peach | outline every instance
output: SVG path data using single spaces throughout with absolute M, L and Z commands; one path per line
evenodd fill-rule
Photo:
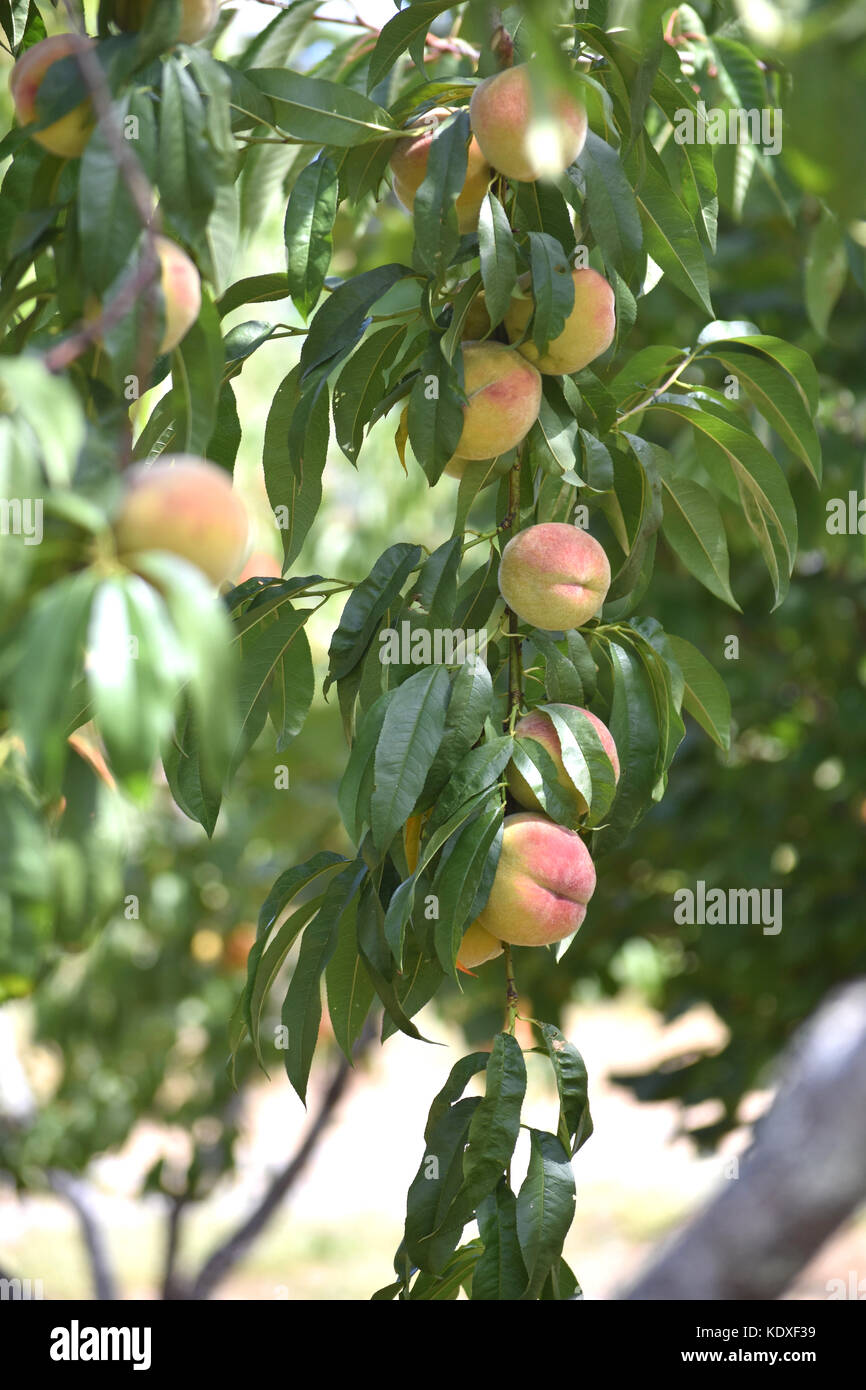
M 273 577 L 278 578 L 282 576 L 282 569 L 279 563 L 270 552 L 254 551 L 249 557 L 234 582 L 235 586 L 239 586 L 251 578 Z
M 501 954 L 503 950 L 502 942 L 494 937 L 476 919 L 465 931 L 456 960 L 458 967 L 464 970 L 470 970 Z
M 182 11 L 180 27 L 177 37 L 180 42 L 192 44 L 206 36 L 216 26 L 220 10 L 220 0 L 182 0 Z M 127 32 L 140 31 L 154 0 L 115 0 L 111 16 L 120 29 Z
M 173 350 L 184 337 L 198 317 L 201 305 L 201 284 L 198 271 L 189 256 L 171 240 L 163 236 L 156 236 L 155 241 L 155 250 L 161 266 L 161 284 L 165 305 L 165 329 L 158 351 L 162 353 Z
M 237 571 L 247 546 L 248 520 L 245 507 L 233 489 L 229 475 L 218 466 L 198 458 L 178 454 L 150 465 L 138 464 L 126 474 L 126 490 L 114 528 L 118 554 L 125 560 L 141 551 L 166 551 L 186 559 L 198 568 L 216 585 Z
M 59 34 L 40 41 L 26 50 L 14 65 L 9 80 L 10 90 L 18 120 L 24 126 L 38 120 L 37 95 L 47 70 L 55 63 L 73 54 L 77 49 L 93 47 L 93 41 L 71 34 Z M 32 138 L 51 153 L 66 158 L 74 158 L 81 155 L 88 142 L 94 123 L 91 101 L 87 100 L 76 106 L 57 121 L 34 133 Z
M 557 783 L 576 799 L 578 815 L 584 815 L 589 809 L 585 799 L 572 783 L 563 764 L 559 737 L 551 716 L 540 710 L 533 710 L 518 720 L 514 730 L 515 737 L 534 740 L 541 744 L 550 756 L 556 768 Z M 507 779 L 510 793 L 520 805 L 530 810 L 543 811 L 542 806 L 525 779 L 512 761 L 507 770 Z M 592 711 L 571 705 L 574 710 L 586 717 L 592 723 L 613 766 L 615 782 L 619 780 L 620 767 L 615 743 L 606 725 Z
M 429 155 L 434 135 L 438 125 L 452 113 L 444 108 L 436 108 L 417 120 L 414 124 L 428 124 L 426 133 L 400 140 L 395 146 L 390 162 L 394 180 L 394 192 L 407 211 L 412 211 L 415 196 L 426 174 Z M 480 209 L 493 173 L 480 151 L 477 142 L 473 137 L 469 143 L 467 155 L 467 170 L 463 188 L 456 201 L 458 227 L 461 233 L 472 231 L 477 225 Z
M 521 442 L 538 416 L 541 402 L 542 380 L 536 369 L 511 348 L 499 343 L 471 343 L 463 343 L 464 389 L 469 402 L 464 408 L 464 425 L 455 453 L 456 459 L 469 460 L 493 458 L 508 451 Z
M 531 297 L 513 298 L 504 320 L 509 339 L 517 346 L 517 350 L 543 374 L 564 375 L 579 371 L 608 349 L 613 341 L 616 329 L 614 292 L 604 277 L 590 267 L 575 269 L 572 273 L 574 285 L 574 305 L 560 334 L 548 344 L 542 354 L 531 339 L 521 342 L 534 308 Z M 524 276 L 520 286 L 527 289 L 528 279 Z
M 509 178 L 520 181 L 534 181 L 543 176 L 555 177 L 565 171 L 581 153 L 587 134 L 587 114 L 582 104 L 566 94 L 556 94 L 552 101 L 554 124 L 550 130 L 535 122 L 536 114 L 528 65 L 523 64 L 497 73 L 480 82 L 473 93 L 470 104 L 472 129 L 484 158 L 497 170 Z
M 602 606 L 611 582 L 610 566 L 604 548 L 587 532 L 568 524 L 549 522 L 525 528 L 512 538 L 503 550 L 498 579 L 500 592 L 506 603 L 520 619 L 542 630 L 565 630 L 579 627 L 596 615 Z
M 489 899 L 476 922 L 495 939 L 517 945 L 534 946 L 547 945 L 574 934 L 584 920 L 587 904 L 596 886 L 596 873 L 589 853 L 579 833 L 554 823 L 543 815 L 520 813 L 505 818 L 501 852 Z

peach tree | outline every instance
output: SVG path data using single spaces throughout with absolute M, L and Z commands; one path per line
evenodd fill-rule
M 247 37 L 249 4 L 222 7 L 103 4 L 86 39 L 73 6 L 59 47 L 51 6 L 0 3 L 18 122 L 5 137 L 0 234 L 0 468 L 4 477 L 0 973 L 6 995 L 30 989 L 65 950 L 80 947 L 116 907 L 123 848 L 101 807 L 106 777 L 145 799 L 159 761 L 178 807 L 212 836 L 232 778 L 259 739 L 283 755 L 304 726 L 319 676 L 340 711 L 348 752 L 337 798 L 350 848 L 286 866 L 263 903 L 244 990 L 229 1025 L 231 1053 L 278 1048 L 297 1094 L 306 1097 L 325 997 L 336 1040 L 349 1059 L 369 1016 L 422 1041 L 414 1019 L 445 982 L 501 969 L 504 1022 L 490 1049 L 460 1059 L 432 1103 L 392 1281 L 377 1298 L 569 1299 L 580 1292 L 561 1250 L 576 1207 L 572 1159 L 592 1131 L 581 1053 L 552 1024 L 529 1019 L 559 1096 L 548 1130 L 530 1129 L 524 1180 L 511 1181 L 526 1089 L 514 948 L 548 948 L 550 971 L 581 925 L 605 859 L 662 797 L 687 714 L 724 750 L 729 740 L 730 702 L 712 662 L 652 616 L 652 572 L 660 543 L 691 578 L 735 611 L 724 517 L 737 516 L 765 562 L 776 606 L 784 600 L 797 546 L 797 518 L 786 475 L 797 466 L 820 478 L 816 375 L 807 354 L 749 322 L 718 320 L 712 301 L 720 184 L 738 216 L 758 179 L 784 198 L 767 144 L 781 118 L 782 66 L 727 5 L 714 5 L 712 33 L 696 8 L 550 0 L 493 11 L 485 4 L 408 3 L 378 28 L 362 18 L 323 19 L 312 0 L 287 4 Z M 339 452 L 364 475 L 364 445 L 372 428 L 392 430 L 394 459 L 449 499 L 451 534 L 398 537 L 366 573 L 336 578 L 298 572 Z M 243 577 L 243 531 L 227 488 L 243 435 L 233 383 L 254 354 L 280 352 L 292 362 L 268 409 L 261 467 L 283 552 L 282 574 Z M 412 235 L 408 255 L 341 277 L 329 275 L 338 217 L 374 247 L 395 194 Z M 663 279 L 694 304 L 706 323 L 696 339 L 628 347 L 644 299 Z M 277 197 L 284 205 L 284 242 L 266 273 L 235 279 L 235 251 Z M 709 138 L 708 109 L 769 115 L 747 141 Z M 325 672 L 316 673 L 305 628 L 316 611 L 339 600 Z M 276 1037 L 263 1028 L 268 997 L 291 963 Z M 87 815 L 70 814 L 72 776 L 90 778 Z M 225 317 L 248 305 L 252 317 L 226 332 Z

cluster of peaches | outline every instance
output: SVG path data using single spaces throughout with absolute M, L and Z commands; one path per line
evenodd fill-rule
M 508 343 L 489 340 L 492 327 L 482 290 L 471 304 L 463 326 L 464 388 L 467 400 L 461 437 L 445 472 L 460 478 L 470 461 L 497 458 L 519 445 L 537 418 L 541 404 L 543 375 L 564 375 L 580 371 L 609 348 L 615 336 L 615 297 L 609 284 L 596 270 L 587 267 L 573 269 L 574 303 L 561 331 L 542 351 L 526 336 L 533 312 L 531 276 L 522 277 L 502 323 Z M 471 139 L 468 149 L 466 178 L 456 202 L 459 231 L 470 232 L 477 226 L 482 203 L 497 173 L 524 183 L 565 171 L 581 153 L 587 134 L 587 115 L 582 104 L 564 95 L 553 102 L 556 122 L 546 131 L 543 168 L 533 149 L 535 104 L 528 65 L 519 65 L 486 78 L 475 88 L 470 105 Z M 391 158 L 394 192 L 409 211 L 426 174 L 432 142 L 439 124 L 453 113 L 442 107 L 426 114 L 426 131 L 399 141 Z
M 543 374 L 569 374 L 580 370 L 611 346 L 615 334 L 614 293 L 600 274 L 586 267 L 573 270 L 574 305 L 560 334 L 542 351 L 525 335 L 534 310 L 530 282 L 524 276 L 503 321 L 507 343 L 488 339 L 492 329 L 482 291 L 469 308 L 463 354 L 466 403 L 461 438 L 446 471 L 460 478 L 469 461 L 496 458 L 517 447 L 540 412 Z M 579 832 L 549 820 L 530 786 L 512 762 L 507 773 L 510 794 L 523 811 L 505 818 L 501 854 L 487 905 L 464 935 L 457 963 L 467 970 L 503 952 L 503 944 L 548 945 L 572 935 L 582 923 L 596 881 L 593 863 Z M 215 586 L 280 572 L 269 555 L 254 554 L 241 569 L 248 544 L 248 517 L 225 472 L 204 460 L 181 456 L 129 470 L 114 530 L 118 556 L 133 565 L 136 553 L 156 549 L 176 554 L 196 566 Z M 470 108 L 472 131 L 465 183 L 456 203 L 460 231 L 473 230 L 490 183 L 498 174 L 523 182 L 566 169 L 580 153 L 588 129 L 584 107 L 568 98 L 557 99 L 553 169 L 548 148 L 544 169 L 539 168 L 531 147 L 533 101 L 528 68 L 515 66 L 485 80 L 475 89 Z M 578 628 L 598 614 L 611 583 L 605 550 L 588 533 L 561 523 L 544 523 L 521 530 L 504 548 L 498 576 L 501 595 L 517 618 L 546 632 Z M 16 62 L 10 84 L 18 118 L 44 148 L 65 159 L 82 155 L 95 124 L 91 103 L 87 100 L 52 124 L 38 126 L 37 93 L 48 68 L 92 40 L 60 34 L 35 44 Z M 155 238 L 165 302 L 165 329 L 159 351 L 174 349 L 198 317 L 201 296 L 199 274 L 187 254 L 163 235 Z M 434 130 L 451 112 L 437 109 L 426 118 L 427 130 L 398 142 L 391 160 L 395 193 L 409 210 L 425 176 Z M 559 783 L 574 800 L 576 821 L 589 809 L 567 775 L 556 729 L 548 714 L 533 710 L 515 723 L 514 737 L 536 740 L 551 758 Z M 184 0 L 180 39 L 193 43 L 213 29 L 220 8 L 216 0 Z M 115 0 L 111 16 L 121 30 L 140 28 L 152 0 Z M 581 709 L 594 726 L 618 779 L 618 753 L 609 730 L 594 714 Z

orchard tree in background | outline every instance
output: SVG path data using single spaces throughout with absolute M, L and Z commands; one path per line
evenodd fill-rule
M 325 997 L 335 1037 L 349 1060 L 371 1014 L 418 1040 L 415 1014 L 461 973 L 500 971 L 505 1021 L 491 1048 L 458 1061 L 433 1101 L 392 1282 L 378 1298 L 570 1299 L 579 1289 L 560 1252 L 576 1205 L 571 1159 L 591 1133 L 584 1063 L 554 1024 L 530 1019 L 560 1096 L 549 1130 L 531 1129 L 528 1173 L 516 1192 L 510 1176 L 526 1087 L 512 947 L 546 947 L 550 972 L 582 923 L 605 861 L 663 796 L 687 712 L 723 750 L 730 740 L 730 707 L 723 682 L 701 651 L 652 617 L 652 575 L 660 542 L 719 601 L 735 610 L 724 517 L 748 532 L 767 570 L 775 607 L 785 599 L 798 543 L 791 470 L 821 481 L 817 376 L 807 353 L 751 323 L 716 320 L 708 268 L 716 246 L 720 162 L 740 212 L 758 179 L 784 203 L 804 189 L 822 196 L 820 265 L 837 266 L 854 207 L 843 164 L 827 159 L 816 187 L 809 123 L 793 126 L 793 175 L 777 176 L 771 146 L 798 51 L 777 53 L 727 5 L 712 5 L 712 32 L 689 6 L 540 3 L 495 11 L 485 4 L 409 3 L 378 31 L 359 19 L 304 72 L 291 65 L 330 29 L 309 0 L 283 7 L 250 43 L 232 48 L 232 8 L 167 1 L 100 5 L 96 32 L 85 39 L 72 4 L 61 36 L 51 6 L 0 4 L 18 124 L 6 138 L 0 221 L 0 464 L 8 518 L 3 544 L 0 976 L 6 996 L 37 988 L 61 954 L 81 947 L 117 908 L 123 848 L 104 798 L 111 782 L 144 802 L 159 759 L 178 807 L 212 836 L 224 794 L 265 729 L 281 757 L 305 723 L 317 680 L 304 626 L 323 603 L 342 598 L 323 686 L 338 702 L 349 749 L 338 804 L 354 853 L 321 852 L 281 872 L 266 898 L 230 1032 L 232 1055 L 278 1048 L 293 1087 L 305 1099 Z M 392 422 L 395 457 L 454 499 L 452 535 L 397 539 L 362 578 L 294 573 L 327 486 L 329 446 L 362 470 L 370 426 Z M 268 410 L 262 469 L 285 557 L 281 576 L 247 564 L 247 518 L 229 482 L 243 432 L 232 383 L 251 356 L 301 345 Z M 335 219 L 348 214 L 362 237 L 395 193 L 414 228 L 412 258 L 329 279 Z M 704 325 L 694 341 L 628 346 L 644 297 L 663 278 L 693 304 Z M 285 193 L 285 269 L 235 281 L 233 254 L 276 188 Z M 705 139 L 707 107 L 764 114 L 760 137 L 730 146 Z M 291 298 L 305 327 L 253 320 L 223 332 L 228 313 Z M 269 993 L 293 947 L 297 952 L 273 1042 L 263 1026 Z

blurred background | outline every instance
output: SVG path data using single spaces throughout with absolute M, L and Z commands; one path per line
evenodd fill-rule
M 595 1133 L 575 1161 L 579 1205 L 565 1253 L 589 1298 L 607 1298 L 638 1269 L 650 1247 L 736 1172 L 736 1160 L 772 1093 L 774 1057 L 832 986 L 866 970 L 863 900 L 866 878 L 866 536 L 827 534 L 827 501 L 866 493 L 866 330 L 863 309 L 865 224 L 834 199 L 862 149 L 863 93 L 843 131 L 829 102 L 826 168 L 814 170 L 814 129 L 792 130 L 769 180 L 756 166 L 744 206 L 735 218 L 734 165 L 723 156 L 719 242 L 710 277 L 716 313 L 800 345 L 813 355 L 821 378 L 822 490 L 791 468 L 802 548 L 788 598 L 775 614 L 766 573 L 748 538 L 729 527 L 733 587 L 742 615 L 713 599 L 662 547 L 643 611 L 699 645 L 727 681 L 736 724 L 730 755 L 720 754 L 692 722 L 674 763 L 667 794 L 622 847 L 599 862 L 599 886 L 577 941 L 557 966 L 542 952 L 515 952 L 522 1013 L 558 1022 L 587 1060 Z M 163 787 L 144 810 L 113 803 L 114 840 L 106 846 L 106 871 L 122 873 L 124 906 L 86 950 L 66 957 L 32 998 L 26 965 L 0 1012 L 0 1274 L 42 1279 L 45 1298 L 92 1296 L 91 1217 L 104 1230 L 121 1297 L 150 1297 L 195 1269 L 250 1213 L 302 1145 L 340 1065 L 324 1023 L 307 1116 L 275 1064 L 268 1080 L 242 1050 L 234 1086 L 226 1070 L 227 1023 L 239 995 L 259 907 L 276 874 L 320 848 L 348 849 L 334 797 L 346 756 L 338 708 L 319 696 L 301 736 L 279 757 L 266 730 L 228 795 L 213 841 L 180 814 Z M 458 1055 L 487 1043 L 501 1025 L 505 981 L 495 961 L 418 1016 L 429 1047 L 400 1035 L 369 1045 L 265 1233 L 213 1290 L 223 1298 L 364 1298 L 389 1279 L 429 1104 Z M 373 428 L 355 471 L 336 449 L 328 463 L 323 508 L 296 571 L 358 579 L 387 545 L 402 540 L 437 545 L 450 534 L 458 484 L 445 477 L 433 492 L 410 455 L 404 472 L 394 444 L 396 413 Z M 805 111 L 829 71 L 841 87 L 863 59 L 866 20 L 856 6 L 834 6 L 849 26 L 804 24 L 828 6 L 765 6 L 780 21 L 771 41 L 797 75 Z M 259 464 L 267 403 L 297 358 L 292 341 L 278 341 L 250 357 L 236 385 L 243 435 L 237 479 L 256 518 L 256 549 L 278 551 Z M 257 193 L 247 198 L 235 277 L 282 268 L 284 196 L 300 166 L 294 151 L 262 146 Z M 673 893 L 700 880 L 710 887 L 783 889 L 783 930 L 770 937 L 757 926 L 677 926 Z M 343 275 L 412 254 L 407 216 L 390 197 L 359 220 L 339 219 L 331 274 Z M 641 300 L 628 351 L 655 342 L 693 344 L 704 325 L 698 311 L 664 281 Z M 831 1280 L 866 1281 L 865 1212 L 805 1270 L 789 1296 L 827 1298 Z M 340 607 L 324 607 L 308 627 L 319 674 Z M 530 1058 L 530 1097 L 546 1124 L 555 1103 L 541 1059 Z M 273 17 L 265 5 L 237 5 L 219 43 L 232 53 L 232 24 L 254 28 Z M 844 223 L 830 271 L 816 249 L 835 210 Z M 267 322 L 299 323 L 290 302 L 263 306 Z M 390 4 L 363 4 L 361 12 L 378 25 L 394 11 Z M 695 6 L 709 31 L 731 7 Z M 309 69 L 321 56 L 321 45 L 294 54 L 293 63 Z M 288 788 L 274 788 L 280 764 L 288 766 Z M 11 118 L 6 96 L 0 97 L 0 127 Z

